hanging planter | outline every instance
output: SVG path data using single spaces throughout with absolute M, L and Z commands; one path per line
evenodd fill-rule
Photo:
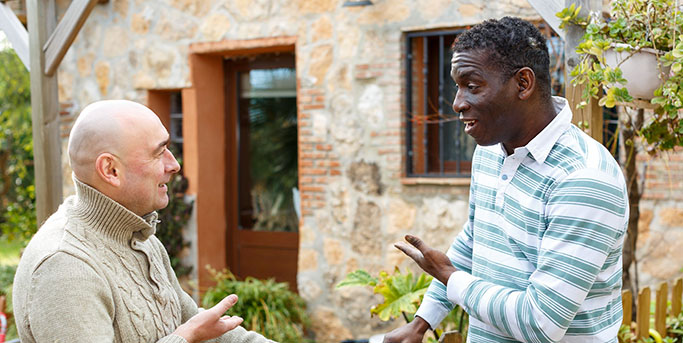
M 654 93 L 668 77 L 670 70 L 670 66 L 662 66 L 661 72 L 658 64 L 658 56 L 663 56 L 664 52 L 649 48 L 642 48 L 636 51 L 631 51 L 630 46 L 623 44 L 616 44 L 615 46 L 604 51 L 604 59 L 607 66 L 614 69 L 619 67 L 626 82 L 625 87 L 633 98 L 639 100 L 645 100 L 648 102 L 655 97 Z
M 606 20 L 600 13 L 592 13 L 589 19 L 578 16 L 580 9 L 573 5 L 556 14 L 562 21 L 561 27 L 571 24 L 584 28 L 585 34 L 575 49 L 581 60 L 570 73 L 573 85 L 585 85 L 578 108 L 583 108 L 593 98 L 598 100 L 598 105 L 610 108 L 618 104 L 654 109 L 653 115 L 640 132 L 650 146 L 650 151 L 671 149 L 677 146 L 683 146 L 683 118 L 678 114 L 683 107 L 683 9 L 677 0 L 611 0 L 611 17 Z

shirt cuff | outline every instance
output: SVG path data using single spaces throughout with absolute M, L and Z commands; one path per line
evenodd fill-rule
M 432 329 L 435 329 L 440 323 L 448 314 L 450 311 L 437 301 L 433 299 L 427 298 L 425 295 L 422 302 L 415 315 L 420 317 L 425 320 L 429 324 Z
M 446 289 L 447 287 L 447 297 L 450 302 L 454 304 L 463 305 L 464 292 L 477 278 L 466 272 L 462 271 L 456 271 L 451 274 L 447 282 Z

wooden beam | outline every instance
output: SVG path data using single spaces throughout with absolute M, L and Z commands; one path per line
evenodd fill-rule
M 53 30 L 56 16 L 52 0 L 27 0 L 27 9 L 31 74 L 31 96 L 35 178 L 37 223 L 39 227 L 50 215 L 56 211 L 62 200 L 62 180 L 61 147 L 58 112 L 59 108 L 58 97 L 57 78 L 53 76 L 47 76 L 43 74 L 45 58 L 42 48 Z
M 49 38 L 43 47 L 45 54 L 45 67 L 44 71 L 47 76 L 52 76 L 56 70 L 71 44 L 90 13 L 99 0 L 73 0 L 54 31 Z
M 30 71 L 30 64 L 28 32 L 21 22 L 10 8 L 0 1 L 0 30 L 4 31 L 8 39 L 16 53 L 26 68 Z
M 558 36 L 560 36 L 564 41 L 565 37 L 565 31 L 559 28 L 561 21 L 555 14 L 561 11 L 564 7 L 564 0 L 528 0 L 529 3 L 543 19 L 547 23 L 548 23 Z
M 581 122 L 588 125 L 588 132 L 591 137 L 602 143 L 603 141 L 603 118 L 602 109 L 598 104 L 598 100 L 592 100 L 587 106 L 582 109 L 577 109 L 575 106 L 581 102 L 582 86 L 574 87 L 571 83 L 571 76 L 568 75 L 580 61 L 579 57 L 575 50 L 576 47 L 582 39 L 585 31 L 580 27 L 570 24 L 566 26 L 565 43 L 565 95 L 573 112 L 573 123 L 577 124 Z M 581 6 L 580 16 L 587 17 L 590 12 L 598 11 L 602 12 L 602 0 L 565 0 L 565 6 L 568 7 L 572 4 L 576 4 L 576 7 Z

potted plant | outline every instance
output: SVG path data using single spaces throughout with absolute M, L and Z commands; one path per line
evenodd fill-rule
M 612 108 L 617 104 L 625 104 L 637 107 L 648 107 L 654 109 L 654 113 L 650 121 L 646 123 L 640 133 L 655 150 L 668 150 L 683 144 L 683 120 L 680 120 L 679 111 L 683 106 L 683 11 L 677 0 L 612 0 L 610 17 L 605 18 L 600 14 L 593 14 L 588 18 L 579 17 L 580 8 L 573 5 L 556 14 L 562 20 L 562 29 L 569 23 L 585 28 L 585 35 L 576 48 L 580 61 L 571 72 L 573 84 L 585 84 L 579 108 L 585 106 L 591 98 L 599 99 L 599 105 Z M 642 87 L 648 78 L 656 83 L 651 89 Z M 631 70 L 631 64 L 636 68 Z

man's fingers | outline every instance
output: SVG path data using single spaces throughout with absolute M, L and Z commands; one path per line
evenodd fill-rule
M 231 294 L 223 299 L 223 300 L 216 305 L 210 309 L 210 311 L 214 311 L 216 315 L 220 316 L 233 306 L 237 301 L 238 299 L 237 295 L 233 294 Z
M 420 251 L 424 252 L 425 249 L 429 248 L 421 239 L 415 236 L 410 235 L 406 235 L 405 238 L 407 242 L 408 242 Z
M 409 245 L 404 242 L 398 242 L 393 245 L 414 260 L 422 259 L 423 258 L 423 254 L 417 249 Z
M 244 320 L 240 317 L 236 316 L 225 316 L 220 319 L 223 324 L 225 327 L 226 331 L 228 331 L 233 329 L 240 325 L 243 321 Z

